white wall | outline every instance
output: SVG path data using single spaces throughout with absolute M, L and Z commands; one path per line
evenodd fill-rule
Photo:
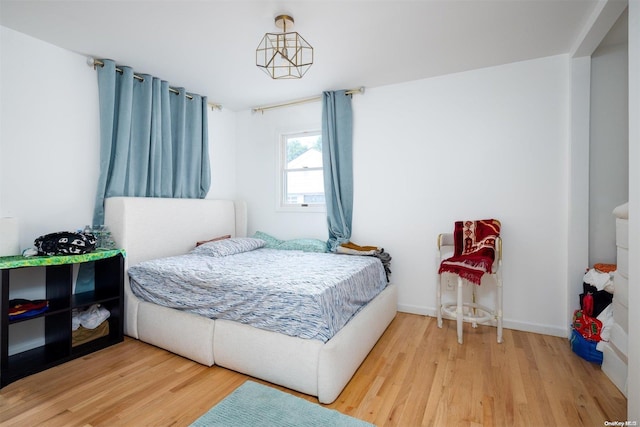
M 279 238 L 285 239 L 303 237 L 318 238 L 324 240 L 328 239 L 326 213 L 310 212 L 299 213 L 277 212 L 277 173 L 278 139 L 280 134 L 309 130 L 321 130 L 321 104 L 317 102 L 272 110 L 264 113 L 254 113 L 247 111 L 237 112 L 237 184 L 238 198 L 247 201 L 248 211 L 248 232 L 251 236 L 256 230 L 270 233 Z
M 86 65 L 84 57 L 3 27 L 1 31 L 2 55 L 2 123 L 1 134 L 2 156 L 1 160 L 2 216 L 17 216 L 20 226 L 21 247 L 31 246 L 35 237 L 48 232 L 79 228 L 90 222 L 98 173 L 96 166 L 98 162 L 98 115 L 96 73 Z
M 568 150 L 568 191 L 567 195 L 568 203 L 567 263 L 566 294 L 568 322 L 574 310 L 579 308 L 576 296 L 583 292 L 583 280 L 585 269 L 588 265 L 589 248 L 589 151 L 590 90 L 591 56 L 571 57 L 570 66 L 570 123 L 569 130 L 570 140 Z
M 640 206 L 640 72 L 640 1 L 629 1 L 629 18 L 628 34 L 629 44 L 629 188 L 629 207 L 630 211 L 629 226 L 629 260 L 636 260 L 640 259 Z M 628 391 L 627 420 L 640 420 L 640 338 L 640 310 L 629 310 Z M 640 262 L 630 262 L 629 269 L 629 307 L 637 307 L 640 303 Z
M 365 94 L 354 96 L 354 160 L 355 192 L 352 241 L 361 244 L 383 246 L 392 256 L 392 281 L 399 285 L 399 308 L 404 311 L 427 314 L 434 314 L 436 266 L 435 259 L 437 233 L 452 231 L 454 220 L 496 217 L 502 221 L 504 242 L 505 324 L 509 327 L 566 336 L 568 328 L 566 290 L 568 143 L 569 60 L 564 55 L 378 88 L 368 88 Z M 321 108 L 318 103 L 252 115 L 249 111 L 238 116 L 238 190 L 241 197 L 248 200 L 250 216 L 249 231 L 261 230 L 279 236 L 326 235 L 324 214 L 283 214 L 275 211 L 275 130 L 286 126 L 294 128 L 320 120 Z
M 615 219 L 612 212 L 615 207 L 628 201 L 628 68 L 627 42 L 618 44 L 601 46 L 592 54 L 591 65 L 591 90 L 589 190 L 589 266 L 597 262 L 616 264 Z
M 75 230 L 91 222 L 98 175 L 99 145 L 99 124 L 97 79 L 95 71 L 87 65 L 85 57 L 4 27 L 0 27 L 1 73 L 0 87 L 2 111 L 0 129 L 0 216 L 15 216 L 19 219 L 21 248 L 30 247 L 38 235 L 61 230 Z M 235 196 L 235 113 L 224 111 L 209 111 L 209 129 L 212 182 L 209 198 L 231 198 Z
M 236 199 L 236 154 L 235 137 L 236 127 L 236 113 L 224 109 L 219 111 L 218 110 L 210 111 L 208 116 L 209 148 L 209 152 L 211 168 L 211 184 L 209 192 L 206 198 L 211 199 Z

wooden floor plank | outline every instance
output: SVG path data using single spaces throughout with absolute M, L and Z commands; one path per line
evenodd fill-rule
M 445 320 L 442 328 L 437 328 L 435 318 L 399 313 L 336 401 L 325 406 L 381 426 L 566 426 L 601 426 L 606 421 L 626 420 L 626 399 L 602 372 L 599 366 L 585 361 L 571 352 L 567 339 L 505 329 L 503 344 L 496 343 L 495 327 L 464 325 L 464 345 L 457 344 L 455 322 Z M 123 343 L 12 383 L 0 391 L 0 424 L 8 426 L 187 426 L 251 377 L 216 366 L 207 367 L 128 337 Z M 316 403 L 316 398 L 272 385 L 276 388 Z

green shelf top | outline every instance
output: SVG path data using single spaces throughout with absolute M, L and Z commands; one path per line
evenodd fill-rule
M 25 257 L 21 255 L 0 257 L 0 269 L 7 269 L 23 267 L 45 266 L 71 264 L 87 262 L 113 257 L 119 255 L 126 256 L 125 250 L 121 249 L 108 250 L 98 249 L 93 252 L 79 255 L 66 255 L 44 256 L 37 256 Z

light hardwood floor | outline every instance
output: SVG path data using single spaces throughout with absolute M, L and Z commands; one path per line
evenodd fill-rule
M 463 346 L 456 343 L 455 322 L 448 321 L 439 329 L 434 318 L 399 313 L 337 400 L 327 407 L 381 426 L 603 426 L 605 421 L 626 421 L 626 399 L 601 371 L 599 366 L 585 361 L 571 352 L 567 339 L 504 329 L 504 344 L 496 344 L 495 328 L 483 326 L 473 329 L 465 323 Z M 123 343 L 10 384 L 0 391 L 0 424 L 10 426 L 187 426 L 250 377 L 218 367 L 209 368 L 127 337 Z M 316 403 L 318 399 L 273 386 Z

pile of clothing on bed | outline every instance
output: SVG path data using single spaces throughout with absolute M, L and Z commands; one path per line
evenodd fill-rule
M 389 253 L 385 252 L 384 248 L 380 248 L 375 246 L 361 246 L 349 241 L 341 244 L 337 247 L 337 253 L 353 255 L 368 256 L 378 257 L 382 263 L 386 274 L 387 282 L 389 282 L 389 274 L 391 274 L 390 265 L 392 258 Z

